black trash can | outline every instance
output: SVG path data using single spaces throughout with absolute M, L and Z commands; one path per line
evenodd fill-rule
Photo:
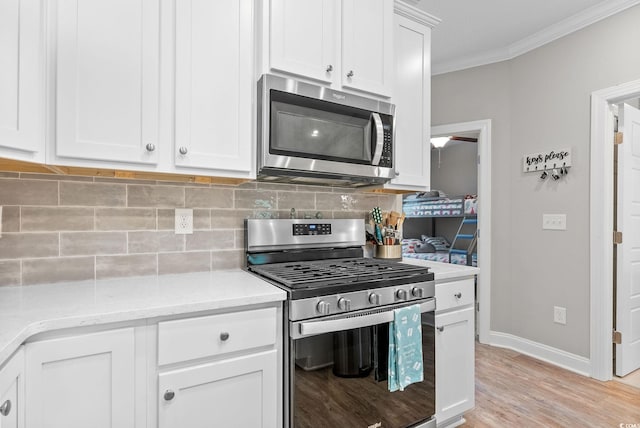
M 333 337 L 334 346 L 333 349 L 334 360 L 333 367 L 333 375 L 340 377 L 364 377 L 368 376 L 372 369 L 372 327 L 363 327 L 346 331 L 334 332 Z

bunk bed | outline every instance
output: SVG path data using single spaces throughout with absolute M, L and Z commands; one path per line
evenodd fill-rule
M 478 205 L 476 195 L 471 195 L 450 197 L 444 196 L 433 196 L 429 194 L 420 193 L 404 196 L 403 201 L 403 211 L 406 218 L 402 246 L 402 257 L 473 266 L 477 266 L 477 255 L 475 251 L 477 242 L 477 213 Z M 457 225 L 457 230 L 451 237 L 438 236 L 436 224 L 436 219 L 449 218 L 454 220 Z M 430 232 L 425 234 L 422 230 L 416 230 L 406 226 L 411 223 L 412 219 L 431 219 L 432 225 Z

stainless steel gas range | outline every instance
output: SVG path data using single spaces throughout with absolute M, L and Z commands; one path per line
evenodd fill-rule
M 363 219 L 302 220 L 290 219 L 248 219 L 245 224 L 247 269 L 286 291 L 288 296 L 284 309 L 283 335 L 284 339 L 284 426 L 288 428 L 351 427 L 374 428 L 435 427 L 435 354 L 433 316 L 435 308 L 435 289 L 433 273 L 427 268 L 404 264 L 397 261 L 364 258 L 365 228 Z M 389 325 L 394 319 L 394 310 L 417 304 L 422 317 L 422 345 L 424 380 L 410 385 L 402 391 L 388 392 Z

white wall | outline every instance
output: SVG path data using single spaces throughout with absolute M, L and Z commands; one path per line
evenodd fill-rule
M 589 357 L 589 163 L 590 95 L 593 91 L 640 78 L 640 50 L 636 48 L 640 36 L 640 5 L 509 61 L 436 76 L 432 80 L 432 123 L 436 125 L 492 118 L 492 193 L 493 261 L 491 330 L 510 334 L 580 356 Z M 540 181 L 536 175 L 521 173 L 521 159 L 524 154 L 565 147 L 572 147 L 573 165 L 568 176 L 558 182 Z M 542 231 L 542 213 L 567 213 L 567 231 Z M 567 325 L 553 324 L 553 305 L 567 307 Z

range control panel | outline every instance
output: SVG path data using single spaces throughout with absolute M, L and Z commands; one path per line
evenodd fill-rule
M 293 224 L 293 236 L 308 235 L 331 235 L 331 224 L 321 224 Z

